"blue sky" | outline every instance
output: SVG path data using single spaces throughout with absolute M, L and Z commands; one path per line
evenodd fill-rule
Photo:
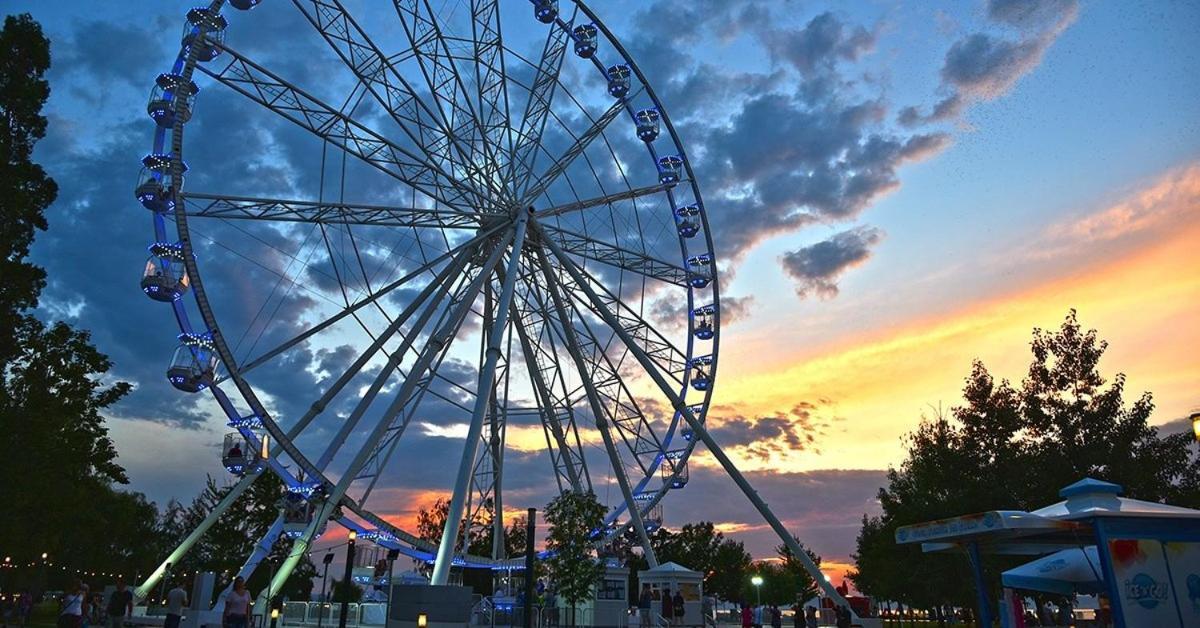
M 714 424 L 724 427 L 733 451 L 800 536 L 833 561 L 847 561 L 861 513 L 871 511 L 883 469 L 902 459 L 898 438 L 937 402 L 952 405 L 972 357 L 980 357 L 1019 380 L 1029 328 L 1055 325 L 1071 306 L 1113 343 L 1110 371 L 1128 371 L 1132 390 L 1152 389 L 1159 400 L 1158 423 L 1169 423 L 1197 407 L 1200 372 L 1182 347 L 1199 332 L 1195 259 L 1174 261 L 1198 223 L 1200 136 L 1200 5 L 1187 2 L 1134 3 L 1006 0 L 914 3 L 706 2 L 605 2 L 594 7 L 659 91 L 697 168 L 722 269 L 726 316 Z M 112 430 L 136 488 L 159 500 L 190 497 L 219 466 L 213 447 L 224 430 L 210 403 L 176 394 L 160 375 L 170 350 L 174 324 L 135 289 L 149 229 L 130 192 L 153 128 L 142 112 L 154 75 L 170 66 L 187 3 L 141 1 L 97 7 L 83 1 L 16 2 L 5 9 L 32 12 L 53 41 L 51 127 L 37 154 L 63 190 L 33 255 L 51 274 L 43 311 L 87 327 L 137 389 L 116 411 Z M 204 130 L 190 163 L 197 185 L 256 189 L 276 183 L 309 190 L 318 148 L 205 77 L 193 127 Z M 269 0 L 249 14 L 233 14 L 229 43 L 304 78 L 322 77 L 311 88 L 334 96 L 347 85 L 311 32 L 297 33 L 296 9 L 287 1 Z M 302 392 L 322 382 L 322 360 L 338 365 L 337 340 L 318 345 L 260 383 L 283 416 L 303 411 Z M 247 322 L 263 301 L 252 283 L 267 277 L 215 248 L 208 255 L 225 302 Z M 773 542 L 746 509 L 707 510 L 685 497 L 668 504 L 668 523 L 711 517 L 765 556 Z M 414 480 L 412 461 L 396 467 L 388 512 L 403 520 L 446 479 L 433 472 Z M 507 42 L 526 51 L 539 48 L 542 30 L 521 1 L 503 4 Z M 348 2 L 391 51 L 405 41 L 389 14 L 365 2 Z M 409 456 L 434 449 L 456 457 L 454 429 L 416 435 Z M 694 483 L 735 494 L 703 453 L 693 468 Z M 523 498 L 540 500 L 546 480 L 528 450 L 513 459 L 530 470 Z M 293 323 L 311 319 L 319 297 L 297 292 L 282 311 Z M 582 65 L 567 66 L 566 82 L 585 87 Z M 583 107 L 601 106 L 603 93 L 579 92 Z M 816 445 L 788 445 L 790 435 L 817 434 Z M 274 233 L 280 246 L 298 241 L 300 231 Z M 255 246 L 226 229 L 231 248 Z M 365 182 L 364 194 L 386 195 L 384 188 Z M 347 347 L 363 338 L 350 331 Z

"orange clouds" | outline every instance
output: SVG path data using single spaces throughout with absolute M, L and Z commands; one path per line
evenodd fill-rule
M 1193 351 L 1200 343 L 1200 263 L 1195 242 L 1200 242 L 1200 165 L 1194 164 L 1172 171 L 1150 185 L 1107 208 L 1051 228 L 1028 249 L 1013 254 L 1025 260 L 1019 270 L 1024 281 L 1005 293 L 896 325 L 885 330 L 867 330 L 837 342 L 780 369 L 765 371 L 762 363 L 722 365 L 726 375 L 717 390 L 721 403 L 738 407 L 744 414 L 770 414 L 804 400 L 828 398 L 830 418 L 841 419 L 819 445 L 822 452 L 792 451 L 768 461 L 732 452 L 743 469 L 883 468 L 903 458 L 900 436 L 913 428 L 922 414 L 959 403 L 961 383 L 974 359 L 980 357 L 997 376 L 1020 380 L 1029 362 L 1028 342 L 1032 327 L 1056 327 L 1069 308 L 1078 308 L 1083 324 L 1096 328 L 1112 345 L 1102 367 L 1109 376 L 1125 371 L 1131 393 L 1152 390 L 1158 405 L 1157 422 L 1164 422 L 1182 415 L 1200 401 L 1200 369 Z

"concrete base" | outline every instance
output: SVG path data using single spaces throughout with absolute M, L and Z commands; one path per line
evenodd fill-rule
M 387 628 L 418 628 L 418 616 L 423 613 L 426 617 L 426 628 L 462 628 L 468 625 L 470 619 L 472 602 L 472 588 L 460 586 L 408 585 L 396 584 L 391 589 L 391 601 L 387 621 Z

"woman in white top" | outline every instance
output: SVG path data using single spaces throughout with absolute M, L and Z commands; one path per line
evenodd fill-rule
M 79 581 L 75 579 L 72 583 L 71 591 L 63 596 L 60 603 L 61 608 L 57 623 L 58 628 L 78 628 L 81 626 L 84 609 L 85 594 Z
M 246 588 L 244 578 L 238 576 L 234 581 L 232 589 L 226 596 L 223 617 L 223 624 L 225 628 L 246 628 L 251 602 L 251 596 Z

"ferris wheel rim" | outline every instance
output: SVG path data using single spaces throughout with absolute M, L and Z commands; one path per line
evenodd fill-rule
M 240 395 L 275 441 L 297 465 L 324 484 L 333 484 L 292 441 L 262 403 L 253 387 L 244 377 L 236 357 L 229 348 L 208 299 L 192 246 L 184 200 L 187 196 L 181 192 L 174 212 L 175 224 L 184 250 L 194 298 L 197 302 L 203 322 L 211 333 L 219 355 Z M 581 0 L 572 0 L 594 23 L 638 78 L 661 114 L 663 123 L 680 155 L 684 157 L 683 166 L 688 172 L 688 181 L 697 202 L 703 203 L 698 184 L 682 143 L 664 107 L 632 57 L 621 47 L 619 41 Z M 422 542 L 414 535 L 388 523 L 351 499 L 345 499 L 340 504 L 366 520 L 378 519 L 377 528 L 386 531 L 404 541 L 415 548 Z M 715 257 L 712 261 L 711 304 L 715 307 L 714 326 L 719 329 L 720 306 L 717 268 Z M 183 160 L 182 123 L 178 121 L 173 132 L 172 152 L 179 161 Z M 236 418 L 226 395 L 216 384 L 209 388 L 231 420 Z M 689 314 L 686 353 L 689 365 L 694 357 L 694 321 Z M 179 303 L 173 307 L 182 331 L 193 331 L 186 310 Z M 298 479 L 272 456 L 272 470 L 290 484 Z M 711 255 L 713 247 L 707 212 L 702 212 L 698 218 L 703 222 L 706 251 Z M 183 75 L 188 76 L 197 66 L 198 60 L 192 48 L 183 50 L 189 53 L 183 64 Z M 711 376 L 715 379 L 719 333 L 712 340 Z M 656 476 L 657 465 L 639 481 L 639 491 Z M 674 434 L 680 418 L 675 412 L 667 432 L 667 441 Z M 696 288 L 688 287 L 688 312 L 695 307 Z M 646 510 L 661 500 L 670 489 L 665 483 Z M 712 393 L 711 385 L 704 393 L 703 408 L 706 413 Z M 161 242 L 166 231 L 158 226 L 156 213 L 155 232 Z M 494 559 L 470 556 L 482 564 L 495 564 Z M 696 445 L 693 441 L 685 447 L 684 462 Z M 224 0 L 215 0 L 211 6 L 218 13 Z M 623 504 L 610 512 L 610 519 L 620 514 Z M 683 256 L 687 255 L 687 248 L 680 237 Z M 343 525 L 358 528 L 353 522 L 342 520 Z M 681 392 L 686 393 L 688 388 L 686 380 Z

